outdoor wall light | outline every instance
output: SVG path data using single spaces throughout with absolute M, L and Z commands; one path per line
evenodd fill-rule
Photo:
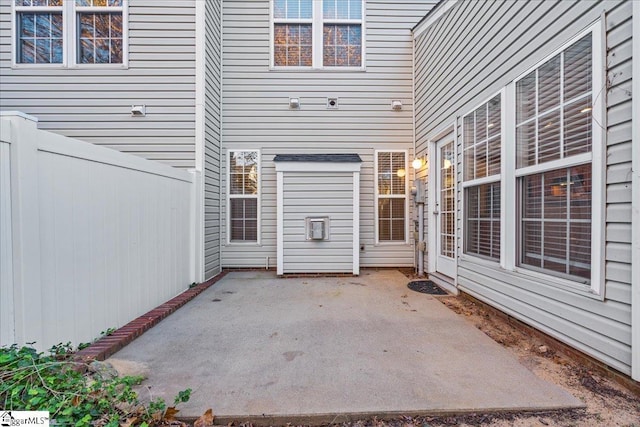
M 403 105 L 401 100 L 392 100 L 391 102 L 391 106 L 393 110 L 402 110 Z
M 292 109 L 296 109 L 300 108 L 300 99 L 296 97 L 290 97 L 289 100 L 289 108 Z
M 417 170 L 423 167 L 425 163 L 423 159 L 419 157 L 416 157 L 412 162 L 412 167 L 416 170 Z
M 146 105 L 132 105 L 131 108 L 131 116 L 138 117 L 142 117 L 146 116 Z

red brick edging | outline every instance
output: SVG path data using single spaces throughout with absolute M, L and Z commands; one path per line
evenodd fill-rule
M 83 362 L 87 362 L 93 360 L 104 360 L 115 353 L 140 336 L 144 333 L 218 281 L 226 275 L 228 271 L 223 271 L 211 279 L 185 291 L 161 305 L 135 319 L 117 330 L 111 334 L 96 341 L 86 348 L 75 353 L 75 360 Z

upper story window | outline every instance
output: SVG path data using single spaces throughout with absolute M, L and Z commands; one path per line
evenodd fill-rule
M 273 50 L 272 64 L 276 67 L 328 68 L 335 67 L 344 67 L 359 68 L 363 66 L 363 0 L 272 0 Z
M 362 2 L 359 0 L 323 0 L 323 66 L 326 67 L 336 66 L 341 67 L 360 67 L 362 64 Z
M 79 31 L 76 36 L 77 58 L 77 63 L 114 63 L 119 64 L 123 62 L 123 25 L 122 0 L 76 0 L 76 27 Z
M 76 0 L 72 1 L 54 0 L 14 0 L 14 41 L 14 59 L 16 65 L 29 64 L 33 65 L 52 64 L 59 66 L 87 64 L 125 64 L 127 51 L 126 40 L 126 32 L 127 26 L 125 8 L 125 0 Z

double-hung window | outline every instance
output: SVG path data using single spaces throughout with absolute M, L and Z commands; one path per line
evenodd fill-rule
M 585 282 L 591 279 L 592 229 L 592 153 L 594 145 L 593 112 L 594 98 L 593 35 L 591 31 L 515 82 L 516 108 L 516 166 L 518 206 L 517 213 L 519 244 L 517 264 L 522 267 Z
M 239 242 L 258 242 L 259 182 L 259 151 L 229 151 L 228 156 L 228 197 L 229 201 L 227 205 L 229 210 L 228 217 L 228 239 L 230 243 Z
M 501 173 L 501 95 L 497 95 L 463 118 L 464 198 L 464 216 L 465 220 L 464 239 L 464 253 L 500 260 L 500 237 L 501 187 L 500 183 Z
M 363 0 L 272 0 L 272 63 L 274 67 L 330 68 L 337 67 L 361 68 L 363 64 Z
M 376 155 L 376 166 L 377 236 L 377 243 L 406 243 L 407 193 L 407 151 L 378 151 Z
M 88 64 L 126 64 L 126 0 L 13 0 L 14 18 L 14 61 L 16 65 L 33 64 L 54 64 L 58 66 Z

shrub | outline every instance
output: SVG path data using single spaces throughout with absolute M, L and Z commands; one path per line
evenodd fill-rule
M 19 347 L 15 345 L 0 348 L 0 407 L 9 410 L 34 410 L 49 411 L 51 420 L 58 424 L 80 427 L 92 425 L 98 427 L 138 426 L 147 427 L 171 421 L 177 412 L 175 405 L 189 400 L 191 389 L 179 392 L 174 401 L 174 407 L 170 407 L 160 398 L 153 400 L 148 404 L 143 406 L 134 387 L 142 382 L 143 378 L 126 376 L 105 379 L 98 375 L 85 374 L 88 365 L 73 360 L 72 346 L 68 343 L 55 345 L 46 353 L 40 353 L 30 346 Z

